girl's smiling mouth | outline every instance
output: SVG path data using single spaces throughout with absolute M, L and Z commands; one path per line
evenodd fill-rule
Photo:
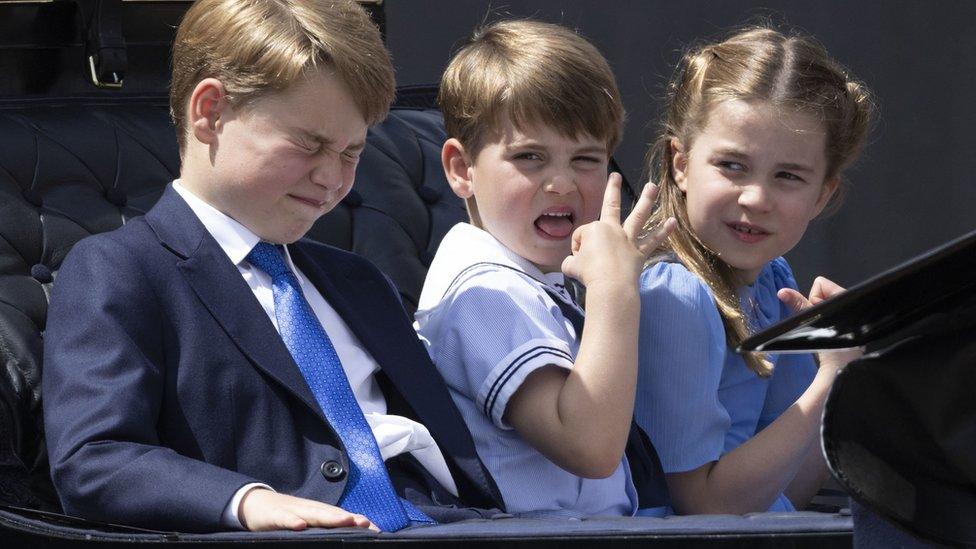
M 756 243 L 761 241 L 768 237 L 771 233 L 759 226 L 743 222 L 727 222 L 726 225 L 731 231 L 734 237 L 742 242 L 751 243 Z

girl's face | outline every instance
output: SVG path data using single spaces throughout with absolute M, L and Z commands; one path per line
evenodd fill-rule
M 755 281 L 765 264 L 793 248 L 801 238 L 809 222 L 820 213 L 839 183 L 839 179 L 826 180 L 826 133 L 822 123 L 808 114 L 774 107 L 766 103 L 731 100 L 721 102 L 712 108 L 705 127 L 696 135 L 689 149 L 677 139 L 672 141 L 673 177 L 686 196 L 687 213 L 692 229 L 705 246 L 739 273 L 743 283 L 748 284 Z

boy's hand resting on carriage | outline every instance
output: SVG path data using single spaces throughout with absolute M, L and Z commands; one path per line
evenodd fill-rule
M 239 517 L 242 524 L 250 531 L 287 530 L 303 530 L 309 527 L 335 528 L 342 527 L 355 527 L 366 528 L 376 531 L 380 530 L 364 515 L 351 513 L 335 506 L 312 500 L 293 496 L 258 487 L 247 492 L 242 499 L 239 508 Z

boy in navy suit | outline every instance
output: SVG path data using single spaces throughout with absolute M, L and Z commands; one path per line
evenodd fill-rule
M 410 325 L 392 286 L 374 266 L 353 254 L 298 239 L 349 192 L 368 126 L 384 118 L 394 95 L 394 73 L 378 32 L 361 8 L 351 1 L 199 0 L 186 14 L 174 42 L 171 106 L 181 153 L 181 173 L 151 211 L 114 232 L 93 236 L 77 244 L 63 264 L 51 302 L 45 340 L 45 418 L 53 479 L 66 512 L 92 519 L 162 529 L 201 531 L 240 528 L 257 530 L 352 526 L 386 530 L 481 515 L 459 506 L 500 507 L 498 492 L 477 456 L 470 435 Z

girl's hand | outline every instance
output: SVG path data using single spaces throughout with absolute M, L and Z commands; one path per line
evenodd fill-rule
M 777 294 L 778 298 L 796 313 L 820 303 L 845 291 L 845 289 L 827 278 L 818 276 L 813 283 L 809 297 L 805 297 L 798 291 L 788 288 L 781 288 Z M 826 367 L 834 370 L 838 370 L 850 362 L 859 358 L 863 355 L 863 347 L 854 348 L 831 351 L 818 352 L 821 367 Z
M 809 298 L 805 297 L 798 291 L 788 288 L 783 288 L 778 291 L 777 295 L 779 299 L 792 309 L 794 313 L 804 310 L 845 291 L 844 288 L 824 277 L 818 275 L 813 284 L 810 293 Z
M 562 270 L 566 275 L 579 279 L 586 286 L 605 281 L 634 283 L 648 257 L 670 234 L 676 226 L 676 221 L 671 217 L 653 231 L 644 232 L 644 226 L 652 213 L 657 192 L 657 186 L 650 183 L 646 185 L 628 218 L 622 224 L 620 220 L 621 207 L 620 198 L 622 177 L 617 173 L 611 173 L 608 179 L 600 219 L 580 227 L 574 232 L 572 240 L 572 254 L 563 261 Z

